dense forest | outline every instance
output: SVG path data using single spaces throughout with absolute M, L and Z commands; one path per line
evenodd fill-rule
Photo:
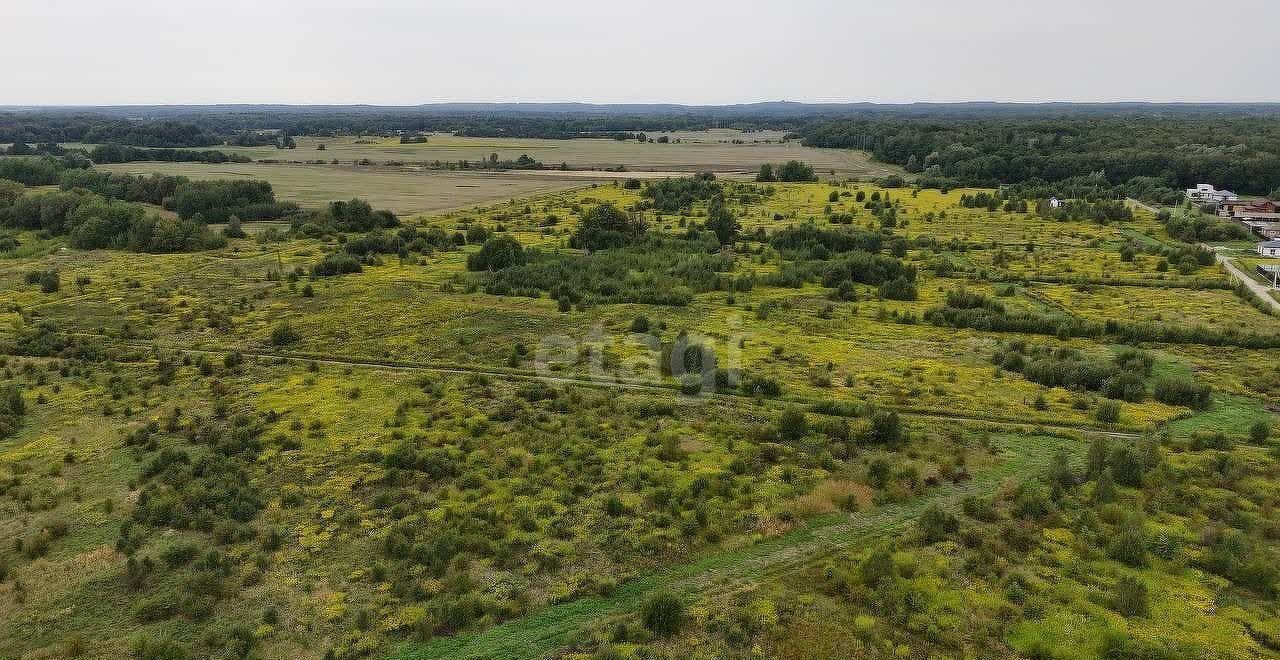
M 0 113 L 0 143 L 65 142 L 116 143 L 147 147 L 204 147 L 219 144 L 223 141 L 207 129 L 188 122 L 164 121 L 140 121 L 108 118 L 92 114 L 34 113 Z
M 1141 116 L 1087 117 L 1064 116 L 1026 119 L 969 119 L 946 121 L 887 118 L 845 120 L 811 124 L 799 132 L 807 146 L 866 149 L 880 161 L 897 164 L 926 178 L 949 179 L 961 185 L 989 186 L 1032 181 L 1057 181 L 1100 172 L 1112 185 L 1120 186 L 1140 177 L 1154 177 L 1170 188 L 1187 188 L 1203 181 L 1248 194 L 1266 194 L 1280 186 L 1280 119 L 1238 116 L 1160 118 Z

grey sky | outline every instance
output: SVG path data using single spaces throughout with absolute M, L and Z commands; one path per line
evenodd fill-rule
M 913 2 L 810 0 L 443 0 L 414 2 L 395 0 L 0 0 L 0 104 L 97 104 L 250 102 L 410 104 L 441 101 L 554 101 L 728 103 L 766 100 L 903 102 L 908 101 L 1018 100 L 1280 101 L 1280 1 L 1274 0 L 1053 0 L 917 0 Z

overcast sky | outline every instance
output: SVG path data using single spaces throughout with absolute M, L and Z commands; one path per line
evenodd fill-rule
M 770 100 L 825 101 L 1280 101 L 1280 0 L 917 0 L 910 2 L 847 0 L 360 0 L 0 0 L 0 104 L 335 103 L 411 104 L 450 101 L 542 101 L 730 103 Z

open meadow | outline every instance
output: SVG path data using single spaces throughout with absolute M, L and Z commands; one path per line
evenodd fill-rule
M 483 137 L 469 137 L 440 133 L 426 134 L 426 143 L 402 144 L 398 138 L 373 136 L 296 137 L 296 149 L 278 149 L 273 146 L 257 147 L 223 146 L 222 151 L 244 155 L 256 160 L 304 161 L 313 159 L 338 160 L 342 163 L 367 159 L 376 163 L 392 161 L 414 164 L 438 162 L 481 161 L 496 153 L 500 160 L 507 161 L 526 155 L 552 168 L 564 163 L 573 169 L 614 169 L 620 166 L 633 171 L 718 172 L 752 172 L 763 162 L 779 163 L 794 159 L 804 160 L 823 173 L 832 172 L 849 176 L 883 176 L 901 170 L 893 166 L 872 162 L 863 151 L 804 147 L 796 140 L 785 140 L 781 131 L 743 132 L 724 128 L 705 131 L 654 132 L 646 135 L 651 139 L 668 138 L 666 143 L 598 138 L 554 139 Z
M 218 180 L 262 179 L 305 212 L 188 252 L 81 249 L 84 233 L 14 228 L 0 266 L 0 358 L 8 409 L 0 460 L 0 657 L 594 658 L 851 657 L 1257 658 L 1277 656 L 1277 446 L 1270 431 L 1280 390 L 1280 322 L 1196 247 L 1176 240 L 1148 210 L 1099 204 L 1073 217 L 1042 215 L 988 189 L 887 188 L 843 177 L 804 183 L 757 183 L 709 176 L 592 182 L 537 173 L 428 172 L 343 165 L 132 163 L 94 169 Z M 326 158 L 469 158 L 490 151 L 582 164 L 631 158 L 629 168 L 737 167 L 763 159 L 753 145 L 674 145 L 482 140 L 432 136 L 428 145 L 373 145 L 327 140 Z M 324 202 L 360 196 L 389 215 Z M 758 145 L 781 160 L 792 145 Z M 837 164 L 805 155 L 820 173 Z

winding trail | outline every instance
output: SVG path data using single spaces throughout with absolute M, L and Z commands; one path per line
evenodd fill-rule
M 989 493 L 1007 478 L 1045 470 L 1054 453 L 1061 448 L 1077 459 L 1084 450 L 1083 444 L 1046 437 L 1007 436 L 999 439 L 1000 459 L 996 465 L 975 475 L 972 480 L 940 486 L 925 496 L 905 503 L 880 506 L 863 513 L 825 515 L 809 522 L 807 526 L 751 546 L 726 551 L 629 579 L 608 596 L 592 596 L 548 607 L 477 633 L 438 639 L 422 645 L 407 644 L 393 653 L 394 660 L 477 659 L 530 659 L 547 657 L 566 645 L 581 629 L 598 620 L 634 612 L 650 594 L 666 590 L 686 598 L 726 593 L 806 565 L 837 552 L 871 545 L 906 529 L 927 507 L 936 504 L 946 510 L 957 510 L 965 496 Z

